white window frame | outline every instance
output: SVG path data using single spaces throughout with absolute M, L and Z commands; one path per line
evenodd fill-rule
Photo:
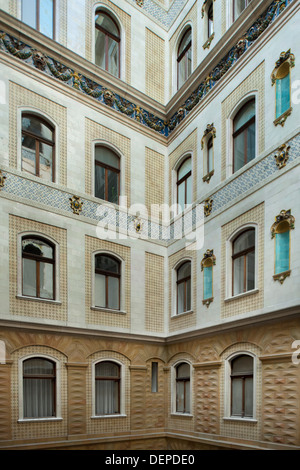
M 172 201 L 173 201 L 171 210 L 174 209 L 174 217 L 184 215 L 192 206 L 194 202 L 193 197 L 194 193 L 193 176 L 194 178 L 193 166 L 194 164 L 193 151 L 189 150 L 184 153 L 180 157 L 176 162 L 172 169 L 171 177 L 172 193 Z M 189 156 L 191 160 L 191 187 L 192 201 L 189 208 L 188 206 L 184 211 L 180 211 L 177 196 L 177 174 L 178 170 L 181 165 Z
M 253 422 L 257 422 L 257 366 L 258 368 L 257 356 L 253 353 L 246 350 L 241 350 L 233 353 L 228 356 L 225 360 L 224 383 L 224 415 L 223 419 L 244 422 L 248 421 Z M 231 361 L 237 357 L 242 355 L 246 355 L 253 358 L 253 417 L 237 417 L 231 415 Z
M 177 261 L 172 270 L 171 288 L 172 294 L 172 311 L 171 309 L 172 315 L 171 313 L 172 318 L 175 317 L 181 317 L 182 315 L 186 315 L 192 313 L 193 313 L 194 309 L 193 310 L 194 304 L 193 286 L 194 284 L 193 267 L 193 263 L 194 261 L 192 257 L 185 257 Z M 179 267 L 187 261 L 191 262 L 191 309 L 185 312 L 182 312 L 177 314 L 177 271 Z
M 61 362 L 57 359 L 48 354 L 38 353 L 34 353 L 25 356 L 19 359 L 18 364 L 18 374 L 19 380 L 18 384 L 19 408 L 19 422 L 24 421 L 28 422 L 29 421 L 39 422 L 42 421 L 51 421 L 62 420 L 61 411 Z M 56 397 L 56 417 L 29 418 L 24 418 L 23 399 L 24 394 L 23 385 L 23 362 L 28 359 L 32 359 L 34 358 L 41 358 L 49 360 L 55 363 L 56 379 L 55 378 L 56 390 L 55 389 Z
M 172 54 L 172 92 L 173 96 L 177 91 L 183 90 L 184 84 L 178 89 L 177 87 L 178 83 L 178 70 L 177 63 L 178 51 L 179 45 L 187 29 L 191 28 L 191 74 L 193 73 L 194 67 L 193 41 L 193 26 L 192 21 L 187 21 L 183 26 L 180 31 L 175 42 L 175 45 Z
M 171 366 L 171 378 L 170 376 L 171 382 L 171 413 L 177 416 L 188 417 L 193 416 L 193 371 L 194 369 L 190 360 L 184 359 L 179 359 Z M 176 411 L 177 396 L 176 377 L 176 370 L 177 366 L 184 363 L 188 364 L 190 368 L 190 413 L 184 413 Z
M 125 365 L 117 359 L 108 357 L 106 358 L 95 359 L 92 363 L 92 368 L 91 372 L 92 378 L 92 414 L 91 418 L 105 418 L 124 417 L 126 416 L 125 401 L 126 394 L 125 393 L 125 386 L 126 380 Z M 102 362 L 112 362 L 116 364 L 120 367 L 120 413 L 114 414 L 96 415 L 96 397 L 95 392 L 96 394 L 95 379 L 95 368 L 97 364 Z

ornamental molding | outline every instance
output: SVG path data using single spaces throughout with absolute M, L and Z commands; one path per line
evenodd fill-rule
M 203 259 L 201 261 L 201 270 L 202 272 L 205 266 L 206 261 L 207 263 L 207 260 L 211 260 L 211 265 L 215 265 L 216 263 L 216 256 L 214 254 L 213 250 L 208 249 L 204 254 Z
M 0 170 L 0 188 L 4 187 L 5 182 L 6 178 L 7 177 L 3 175 L 2 170 Z
M 204 202 L 204 213 L 206 217 L 210 215 L 212 211 L 212 207 L 213 201 L 211 198 L 207 198 Z
M 201 11 L 201 18 L 204 18 L 205 12 L 206 7 L 209 2 L 209 0 L 204 0 Z M 216 0 L 212 0 L 214 1 Z
M 205 148 L 204 147 L 204 143 L 208 136 L 212 136 L 213 139 L 216 138 L 216 128 L 214 127 L 214 123 L 210 124 L 207 124 L 206 130 L 204 132 L 203 136 L 201 140 L 201 149 Z
M 9 54 L 42 73 L 47 75 L 82 93 L 100 103 L 111 108 L 116 112 L 120 113 L 164 137 L 168 137 L 173 131 L 186 117 L 235 64 L 261 35 L 278 17 L 293 0 L 274 0 L 252 25 L 239 39 L 230 50 L 208 74 L 174 114 L 168 119 L 159 117 L 148 110 L 125 98 L 128 94 L 123 90 L 124 97 L 115 92 L 113 96 L 107 97 L 107 87 L 89 78 L 75 69 L 77 66 L 74 58 L 73 63 L 75 68 L 65 65 L 56 59 L 20 40 L 5 31 L 0 31 L 0 51 Z M 15 35 L 19 36 L 19 31 L 15 31 Z M 58 56 L 63 57 L 62 51 Z M 15 28 L 19 27 L 15 23 Z
M 282 283 L 283 285 L 283 283 L 287 277 L 289 277 L 291 273 L 291 270 L 287 270 L 289 271 L 286 271 L 282 273 L 274 275 L 273 276 L 274 281 L 279 281 L 281 285 Z
M 279 224 L 284 221 L 288 222 L 290 230 L 295 228 L 295 218 L 291 213 L 291 209 L 289 210 L 281 210 L 280 214 L 275 217 L 275 221 L 272 226 L 271 229 L 271 238 L 274 238 L 277 231 L 278 227 Z
M 290 146 L 288 146 L 285 144 L 284 144 L 279 147 L 277 152 L 274 157 L 276 162 L 276 167 L 277 165 L 278 169 L 281 169 L 286 166 L 287 162 L 289 158 L 289 154 Z
M 203 45 L 204 46 L 202 46 L 204 50 L 207 49 L 209 49 L 212 42 L 215 36 L 215 35 L 214 31 L 212 34 Z
M 289 50 L 285 52 L 281 52 L 279 59 L 276 61 L 275 66 L 275 67 L 272 72 L 271 77 L 272 87 L 276 82 L 276 75 L 278 70 L 281 66 L 283 63 L 287 62 L 291 68 L 295 66 L 295 57 L 293 53 L 291 53 L 291 49 L 289 49 Z
M 293 108 L 291 107 L 281 115 L 281 116 L 274 120 L 274 124 L 275 126 L 280 125 L 283 127 L 284 127 L 285 122 L 288 116 L 291 115 Z
M 75 195 L 71 198 L 69 198 L 70 202 L 71 209 L 72 209 L 74 214 L 79 215 L 81 215 L 80 214 L 82 210 L 83 203 L 80 198 L 79 196 L 75 196 Z

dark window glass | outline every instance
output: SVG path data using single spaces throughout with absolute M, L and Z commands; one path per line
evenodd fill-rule
M 97 11 L 95 19 L 95 63 L 115 76 L 120 78 L 120 33 L 117 24 L 109 14 L 103 11 Z
M 187 311 L 191 310 L 191 262 L 187 261 L 180 266 L 177 270 L 177 314 L 183 313 Z
M 113 203 L 118 204 L 119 200 L 120 186 L 120 159 L 113 151 L 106 147 L 100 146 L 96 146 L 95 151 L 95 196 L 97 197 Z
M 95 409 L 96 415 L 108 415 L 120 413 L 120 366 L 114 362 L 106 361 L 96 364 L 95 369 L 95 392 L 96 396 L 95 405 Z
M 180 166 L 177 172 L 177 203 L 181 211 L 185 210 L 185 206 L 192 203 L 192 178 L 191 163 L 191 159 L 189 156 Z
M 177 82 L 178 90 L 182 86 L 191 74 L 192 68 L 192 51 L 191 46 L 192 42 L 191 37 L 191 27 L 185 33 L 182 38 L 180 43 L 177 54 Z
M 42 418 L 55 416 L 56 400 L 55 401 L 56 394 L 55 390 L 56 376 L 56 372 L 55 363 L 49 360 L 42 358 L 32 358 L 24 361 L 23 364 L 23 408 L 24 418 Z
M 234 119 L 233 124 L 233 172 L 235 172 L 255 158 L 255 143 L 256 139 L 255 132 L 255 100 L 250 100 L 243 106 Z
M 232 258 L 233 268 L 233 295 L 237 295 L 255 288 L 255 229 L 249 229 L 239 235 L 233 242 Z
M 120 262 L 116 259 L 110 256 L 104 255 L 95 255 L 95 306 L 117 310 L 120 310 Z
M 181 363 L 176 368 L 176 412 L 185 413 L 190 413 L 190 366 L 186 363 Z
M 231 415 L 241 417 L 253 417 L 253 358 L 247 355 L 241 355 L 231 361 Z

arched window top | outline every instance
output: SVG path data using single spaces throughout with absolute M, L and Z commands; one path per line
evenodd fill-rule
M 191 261 L 184 261 L 177 269 L 177 280 L 180 281 L 190 277 L 191 275 Z
M 49 359 L 44 358 L 40 357 L 36 357 L 32 358 L 24 359 L 23 364 L 23 371 L 24 375 L 37 376 L 54 376 L 55 374 L 56 365 L 55 362 Z
M 101 145 L 96 145 L 95 150 L 95 156 L 96 162 L 103 164 L 115 169 L 119 169 L 120 167 L 120 158 L 115 151 L 105 146 Z
M 101 361 L 95 365 L 95 374 L 96 378 L 102 378 L 100 377 L 107 378 L 120 378 L 120 365 L 112 361 Z
M 234 132 L 238 132 L 237 131 L 242 129 L 242 127 L 255 117 L 255 98 L 251 98 L 251 99 L 247 101 L 237 113 L 234 118 Z
M 189 379 L 190 377 L 190 366 L 188 363 L 182 362 L 176 366 L 176 378 L 179 379 Z
M 231 375 L 237 376 L 240 375 L 252 375 L 253 373 L 253 357 L 248 355 L 243 355 L 235 356 L 231 361 Z
M 248 228 L 241 233 L 237 235 L 233 241 L 233 255 L 238 254 L 255 246 L 255 229 L 253 228 Z
M 54 258 L 54 250 L 55 248 L 53 243 L 43 238 L 37 237 L 29 236 L 22 237 L 22 252 L 23 256 L 29 255 L 31 257 L 45 258 L 53 260 Z
M 45 118 L 39 115 L 27 112 L 22 112 L 22 129 L 23 133 L 27 133 L 48 141 L 53 143 L 54 137 L 54 129 L 53 125 L 48 122 Z
M 179 182 L 182 178 L 183 178 L 188 176 L 191 171 L 191 157 L 189 156 L 185 158 L 180 164 L 177 171 L 177 178 Z
M 191 45 L 191 40 L 192 30 L 190 26 L 189 26 L 183 34 L 179 43 L 177 57 L 178 55 L 178 61 L 180 57 L 187 49 L 189 49 Z
M 96 11 L 95 18 L 95 24 L 98 29 L 103 30 L 103 32 L 107 33 L 113 36 L 115 40 L 120 40 L 120 31 L 116 21 L 110 14 L 105 11 L 99 9 Z
M 96 254 L 95 257 L 95 268 L 97 272 L 107 273 L 112 274 L 120 274 L 120 261 L 116 258 L 111 255 L 105 254 Z
M 178 47 L 177 52 L 177 86 L 178 90 L 181 87 L 191 74 L 192 70 L 192 30 L 190 26 L 184 31 L 181 37 Z

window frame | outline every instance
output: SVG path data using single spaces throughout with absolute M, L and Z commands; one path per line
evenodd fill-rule
M 191 260 L 186 259 L 188 260 L 183 260 L 176 268 L 176 316 L 178 316 L 186 313 L 192 311 L 192 265 Z M 178 309 L 178 293 L 179 285 L 184 283 L 184 306 L 185 310 L 183 312 L 179 312 Z M 190 276 L 186 276 L 185 278 L 178 280 L 178 272 L 184 265 L 189 263 L 190 265 L 190 269 L 191 273 Z M 190 282 L 190 309 L 187 309 L 187 284 L 189 280 Z
M 176 53 L 177 75 L 177 90 L 179 90 L 186 82 L 191 75 L 192 73 L 192 29 L 191 25 L 188 25 L 185 30 L 184 30 L 180 36 L 180 39 L 177 46 Z M 183 83 L 179 86 L 179 65 L 181 61 L 182 61 L 189 51 L 191 51 L 191 72 L 189 76 L 188 73 L 188 61 L 186 61 L 185 68 L 185 75 Z M 179 55 L 179 50 L 182 43 L 187 35 L 188 34 L 190 34 L 190 40 L 187 45 L 181 53 Z
M 120 201 L 121 191 L 121 158 L 119 154 L 114 149 L 109 146 L 99 143 L 94 144 L 94 190 L 93 192 L 95 197 L 102 200 L 112 204 L 116 204 L 119 205 Z M 102 162 L 96 160 L 96 148 L 106 148 L 115 154 L 118 159 L 118 169 Z M 117 199 L 118 199 L 117 203 L 114 203 L 108 200 L 108 195 L 109 191 L 108 184 L 108 171 L 111 171 L 117 174 L 118 178 L 118 192 Z M 96 170 L 97 166 L 103 168 L 105 173 L 105 200 L 96 195 Z
M 232 241 L 232 296 L 244 294 L 251 291 L 255 289 L 256 266 L 256 239 L 255 228 L 249 227 L 237 234 L 235 238 Z M 243 257 L 243 265 L 244 263 L 243 272 L 243 292 L 238 294 L 234 294 L 234 260 Z M 233 254 L 234 248 L 234 244 L 237 240 L 240 237 L 247 232 L 251 232 L 249 231 L 254 231 L 254 246 L 243 250 L 237 253 Z M 254 289 L 247 290 L 247 284 L 246 286 L 247 278 L 246 272 L 247 266 L 246 258 L 248 254 L 254 252 L 254 263 L 255 261 L 254 270 Z
M 34 29 L 47 37 L 48 37 L 53 40 L 56 40 L 56 0 L 52 0 L 53 4 L 53 14 L 52 33 L 52 37 L 50 37 L 46 35 L 40 31 L 40 0 L 36 0 L 36 14 L 35 16 L 36 26 Z M 22 14 L 23 8 L 23 0 L 21 0 L 21 10 L 20 17 L 22 22 L 27 25 L 27 23 L 24 22 Z M 28 25 L 30 28 L 31 26 Z
M 250 4 L 252 0 L 245 0 L 246 4 L 245 7 L 240 14 L 236 17 L 235 16 L 235 0 L 232 0 L 232 21 L 233 23 L 237 20 Z
M 191 195 L 193 194 L 192 175 L 192 157 L 189 153 L 181 159 L 176 169 L 176 201 L 178 208 L 181 207 L 179 203 L 179 188 L 183 183 L 184 185 L 184 190 L 185 194 L 184 199 L 184 206 L 186 206 L 192 204 L 192 200 L 189 204 L 187 201 L 187 182 L 188 178 L 191 178 Z M 190 168 L 191 168 L 182 178 L 178 179 L 178 175 L 181 168 L 185 163 L 188 160 L 190 160 Z M 183 213 L 185 209 L 186 208 L 181 208 L 181 212 L 180 210 L 179 213 Z
M 95 391 L 95 416 L 111 416 L 120 415 L 121 405 L 121 365 L 116 362 L 112 360 L 103 360 L 96 362 L 94 365 L 94 369 Z M 98 414 L 96 413 L 97 409 L 97 404 L 96 385 L 96 381 L 98 380 L 104 380 L 108 381 L 117 382 L 118 386 L 118 411 L 114 413 L 110 413 Z M 96 373 L 96 366 L 102 363 L 110 363 L 116 365 L 118 368 L 118 375 L 117 377 L 111 376 L 97 376 Z
M 95 65 L 109 73 L 117 78 L 121 78 L 121 30 L 118 23 L 115 19 L 113 14 L 104 9 L 100 7 L 96 8 L 94 16 L 95 20 L 94 21 L 94 28 L 97 29 L 103 33 L 105 37 L 105 68 L 100 67 L 96 62 L 96 37 L 95 35 L 94 48 Z M 118 45 L 118 74 L 117 76 L 108 71 L 108 65 L 109 61 L 108 48 L 108 38 L 113 39 Z M 96 23 L 96 16 L 100 13 L 105 16 L 109 17 L 109 18 L 115 25 L 118 31 L 119 35 L 120 36 L 116 36 L 102 27 Z
M 94 279 L 93 284 L 94 293 L 93 297 L 94 299 L 93 303 L 95 308 L 101 310 L 105 310 L 113 312 L 121 312 L 122 300 L 122 291 L 121 287 L 123 275 L 122 262 L 120 258 L 109 252 L 104 252 L 99 252 L 93 253 L 93 262 L 94 260 L 93 271 L 94 274 L 93 279 Z M 118 287 L 119 299 L 119 309 L 107 307 L 108 295 L 108 277 L 113 277 L 119 279 Z M 106 307 L 97 306 L 95 300 L 95 274 L 105 275 L 105 301 Z M 110 258 L 117 262 L 119 267 L 119 273 L 112 273 L 104 270 L 96 269 L 96 256 L 105 256 Z
M 291 271 L 291 229 L 288 222 L 286 220 L 282 220 L 284 221 L 279 222 L 274 233 L 274 273 L 273 277 L 274 279 L 278 279 L 285 275 L 289 275 Z M 288 249 L 289 247 L 289 266 L 287 270 L 276 273 L 276 263 L 277 255 L 276 250 L 277 246 L 277 242 L 276 242 L 278 233 L 279 234 L 286 233 L 288 232 L 289 244 Z M 282 230 L 282 226 L 284 227 Z
M 56 244 L 51 241 L 47 238 L 41 235 L 30 234 L 26 234 L 21 236 L 21 297 L 31 299 L 36 299 L 42 301 L 55 301 L 57 297 L 56 286 L 56 265 L 57 261 L 56 250 Z M 25 295 L 23 289 L 24 276 L 23 263 L 23 258 L 30 259 L 36 261 L 36 296 Z M 53 267 L 53 295 L 51 299 L 42 297 L 40 297 L 40 279 L 40 262 L 51 264 Z M 30 239 L 32 238 L 38 241 L 39 240 L 49 245 L 53 250 L 53 259 L 42 257 L 37 256 L 39 255 L 23 255 L 23 240 Z
M 171 367 L 171 378 L 170 376 L 171 384 L 171 414 L 178 415 L 189 418 L 193 415 L 192 410 L 193 412 L 193 369 L 192 364 L 190 360 L 185 358 L 183 359 L 179 359 L 174 362 Z M 177 411 L 177 372 L 177 367 L 184 364 L 189 365 L 189 375 L 190 389 L 189 394 L 190 408 L 189 412 L 185 412 Z
M 291 66 L 288 60 L 287 60 L 281 64 L 276 73 L 275 78 L 275 121 L 273 122 L 277 123 L 285 116 L 286 116 L 291 113 L 292 109 L 291 104 L 292 95 L 291 91 Z M 284 110 L 284 111 L 277 115 L 277 99 L 278 81 L 283 80 L 287 75 L 289 78 L 289 104 L 288 108 Z M 282 72 L 283 67 L 284 68 L 288 68 L 288 72 L 283 76 L 282 77 L 278 77 Z
M 214 0 L 210 0 L 210 3 L 208 3 L 206 13 L 207 11 L 207 39 L 210 39 L 211 37 L 214 33 Z M 212 10 L 212 18 L 210 18 L 210 13 Z
M 248 100 L 244 101 L 240 108 L 236 112 L 232 120 L 232 159 L 232 163 L 233 173 L 240 170 L 247 164 L 255 159 L 257 154 L 256 143 L 257 135 L 256 137 L 257 127 L 256 104 L 256 98 L 251 96 Z M 244 165 L 236 171 L 235 168 L 235 150 L 234 152 L 235 146 L 234 144 L 236 137 L 243 133 L 244 135 Z M 234 122 L 236 118 L 250 102 L 254 102 L 255 108 L 255 115 L 242 125 L 238 130 L 234 131 Z M 247 134 L 245 131 L 254 123 L 255 133 L 254 156 L 254 158 L 248 161 L 247 142 Z

